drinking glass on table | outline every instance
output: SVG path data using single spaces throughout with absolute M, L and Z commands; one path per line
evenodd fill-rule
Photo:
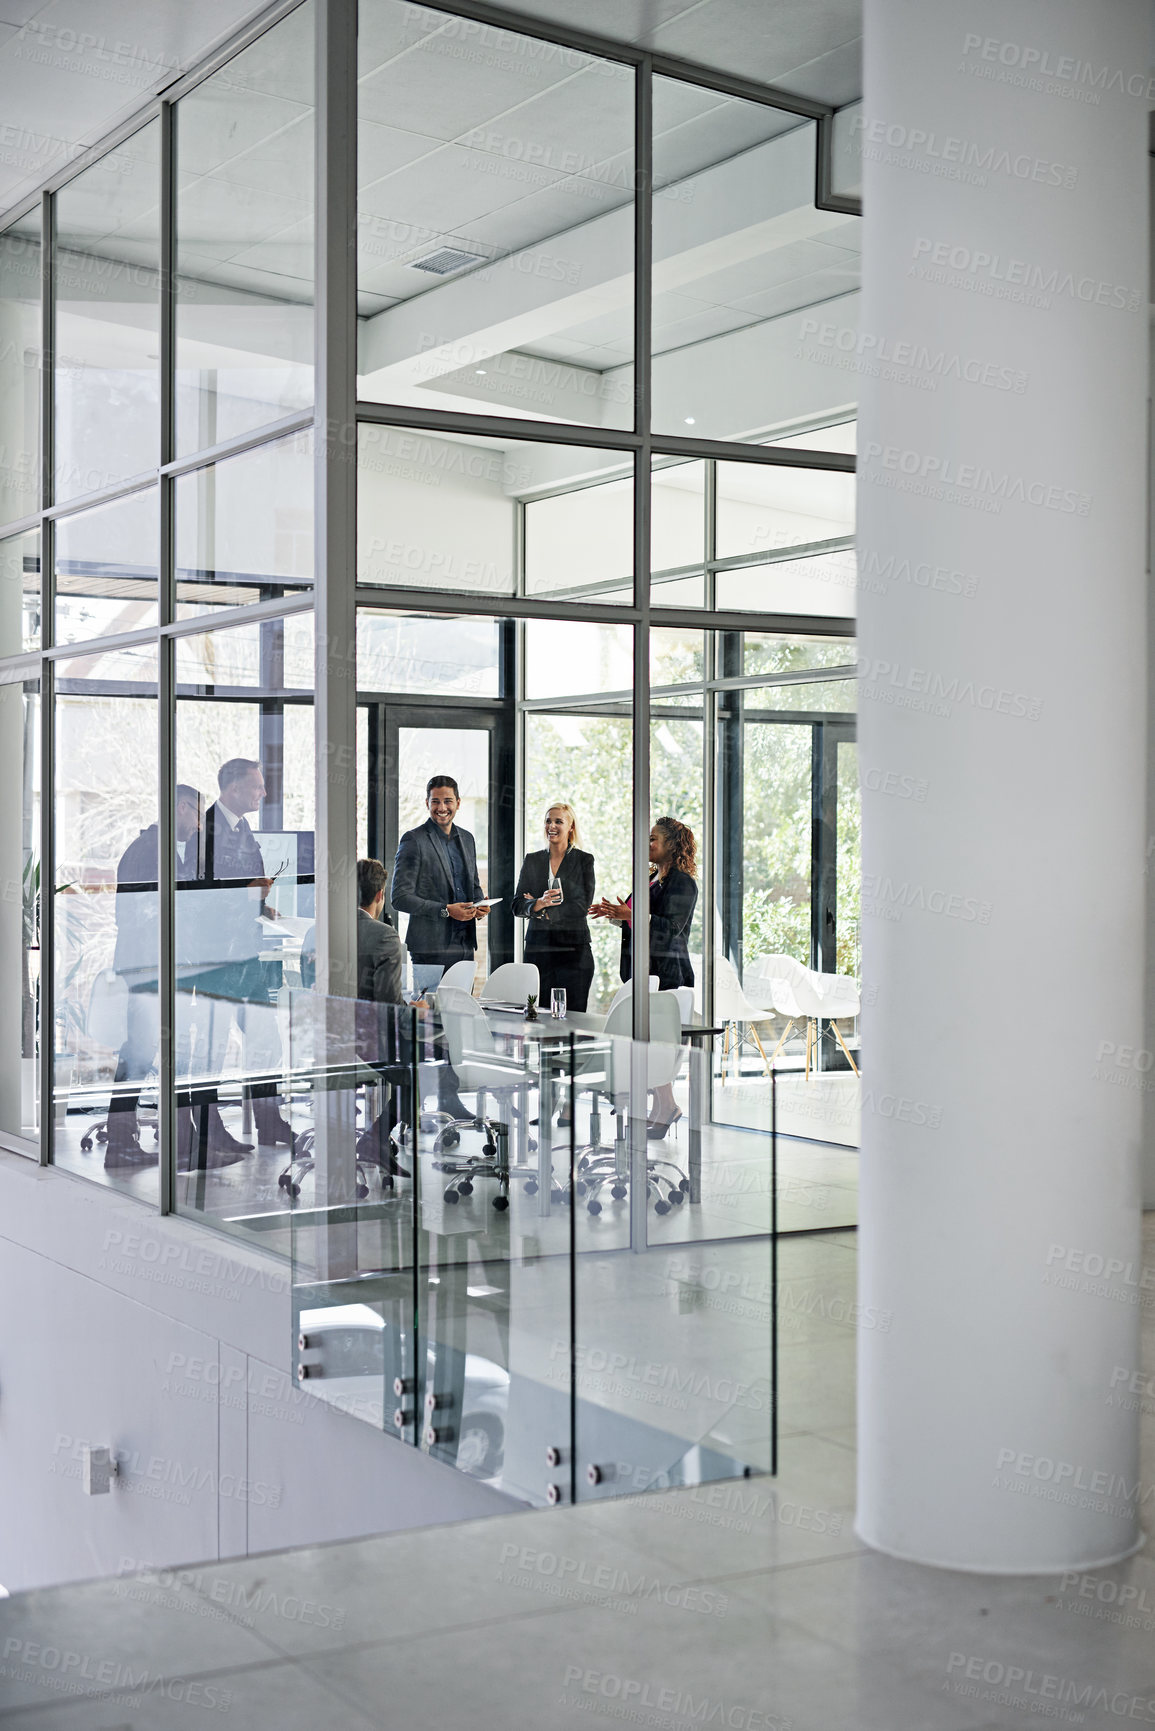
M 551 992 L 551 1016 L 556 1019 L 565 1019 L 567 1014 L 567 999 L 566 988 L 554 986 Z

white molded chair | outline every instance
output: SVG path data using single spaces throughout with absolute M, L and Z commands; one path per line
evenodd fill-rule
M 858 1016 L 861 1000 L 857 984 L 851 977 L 816 973 L 786 954 L 774 954 L 757 959 L 746 971 L 745 985 L 750 999 L 762 1005 L 770 1004 L 788 1021 L 772 1057 L 777 1055 L 796 1021 L 806 1020 L 806 1074 L 809 1078 L 811 1052 L 816 1043 L 822 1020 L 828 1020 L 856 1075 L 858 1070 L 837 1024 L 837 1018 Z
M 793 997 L 808 1020 L 808 1032 L 806 1074 L 809 1079 L 811 1044 L 817 1054 L 817 1042 L 820 1037 L 822 1021 L 828 1021 L 855 1075 L 860 1072 L 837 1024 L 837 1017 L 856 1017 L 860 1009 L 860 997 L 857 984 L 851 977 L 823 974 L 806 969 L 804 979 L 793 987 Z
M 715 960 L 714 1000 L 716 1018 L 727 1026 L 721 1061 L 721 1081 L 725 1081 L 727 1060 L 733 1037 L 736 1071 L 740 1078 L 740 1052 L 746 1036 L 743 1030 L 748 1030 L 758 1050 L 768 1075 L 770 1066 L 755 1024 L 768 1018 L 765 1009 L 750 1001 L 745 992 L 734 965 L 727 957 L 719 955 Z
M 485 982 L 480 994 L 480 1002 L 503 1002 L 516 1003 L 523 1006 L 530 995 L 540 997 L 540 975 L 536 964 L 521 962 L 500 964 Z
M 476 959 L 471 957 L 451 965 L 443 974 L 436 990 L 453 989 L 462 990 L 471 994 L 476 974 Z
M 632 982 L 624 982 L 616 991 L 607 1012 L 607 1021 L 620 1004 L 630 998 L 632 991 Z M 652 994 L 659 990 L 659 976 L 649 975 L 649 990 Z
M 586 1197 L 588 1211 L 595 1216 L 603 1210 L 599 1192 L 608 1183 L 615 1201 L 623 1199 L 628 1192 L 628 1166 L 624 1120 L 629 1099 L 631 1055 L 631 1005 L 624 997 L 607 1016 L 604 1033 L 609 1045 L 603 1090 L 610 1099 L 618 1125 L 613 1149 L 599 1142 L 596 1113 L 591 1125 L 592 1142 L 580 1151 L 576 1166 L 579 1191 Z M 682 1062 L 681 1008 L 674 992 L 655 992 L 650 1003 L 651 1035 L 645 1047 L 647 1090 L 673 1084 Z M 689 1190 L 689 1181 L 675 1164 L 659 1156 L 647 1157 L 647 1185 L 655 1200 L 655 1212 L 665 1215 L 673 1203 L 681 1203 Z
M 435 1165 L 453 1176 L 444 1194 L 446 1202 L 456 1203 L 460 1197 L 471 1193 L 475 1176 L 495 1176 L 499 1190 L 492 1203 L 499 1211 L 507 1210 L 510 1167 L 508 1152 L 508 1119 L 487 1119 L 484 1109 L 486 1095 L 491 1094 L 511 1112 L 515 1096 L 524 1095 L 528 1080 L 528 1070 L 500 1053 L 481 1004 L 467 992 L 450 987 L 437 989 L 437 1007 L 460 1092 L 477 1094 L 477 1111 L 474 1125 L 485 1132 L 486 1139 L 482 1155 L 436 1160 Z M 447 1124 L 438 1134 L 434 1149 L 441 1155 L 457 1147 L 461 1136 L 457 1125 Z

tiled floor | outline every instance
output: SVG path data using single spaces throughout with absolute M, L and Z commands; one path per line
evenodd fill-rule
M 0 1718 L 15 1731 L 187 1731 L 224 1724 L 238 1731 L 337 1731 L 416 1726 L 445 1731 L 532 1730 L 604 1720 L 658 1728 L 729 1726 L 756 1731 L 1007 1731 L 1045 1718 L 1100 1727 L 1155 1718 L 1155 1546 L 1100 1577 L 1136 1589 L 1128 1607 L 1069 1591 L 1057 1577 L 994 1578 L 926 1569 L 869 1553 L 853 1536 L 853 1331 L 841 1305 L 853 1295 L 854 1234 L 836 1232 L 782 1244 L 784 1419 L 780 1476 L 545 1511 L 223 1564 L 19 1596 L 0 1604 Z M 1147 1480 L 1155 1426 L 1145 1420 Z M 971 1682 L 962 1673 L 976 1660 L 986 1678 Z M 1155 1356 L 1155 1330 L 1147 1328 L 1145 1364 Z

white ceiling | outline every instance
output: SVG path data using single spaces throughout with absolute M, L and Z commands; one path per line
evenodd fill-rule
M 10 207 L 88 146 L 101 138 L 263 8 L 241 0 L 0 0 L 0 111 L 4 126 L 4 148 L 0 155 L 0 211 Z
M 624 67 L 461 21 L 401 0 L 362 0 L 359 53 L 360 310 L 366 318 L 441 287 L 442 280 L 413 266 L 441 246 L 456 246 L 489 262 L 547 246 L 564 263 L 582 226 L 630 201 L 632 174 L 632 74 Z M 298 11 L 184 101 L 178 110 L 178 235 L 180 271 L 227 294 L 303 303 L 312 296 L 312 160 L 308 13 Z M 15 145 L 0 154 L 0 206 L 13 203 L 260 9 L 236 0 L 0 0 L 0 111 Z M 582 29 L 731 70 L 840 106 L 859 96 L 859 0 L 585 0 Z M 858 219 L 849 219 L 816 237 L 785 239 L 770 252 L 713 269 L 707 254 L 691 284 L 654 296 L 655 350 L 671 350 L 845 293 L 857 284 Z M 676 200 L 680 183 L 798 128 L 797 116 L 664 79 L 654 87 L 656 184 Z M 65 245 L 138 264 L 156 259 L 155 140 L 150 136 L 125 145 L 112 171 L 90 171 L 61 200 L 61 238 Z M 600 371 L 629 362 L 631 315 L 619 308 L 521 345 L 530 352 Z M 542 21 L 573 21 L 572 0 L 523 0 L 520 10 Z

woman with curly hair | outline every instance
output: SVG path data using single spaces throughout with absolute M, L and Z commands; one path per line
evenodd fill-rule
M 695 985 L 694 974 L 689 956 L 688 941 L 698 895 L 696 879 L 696 844 L 692 830 L 670 815 L 657 819 L 650 833 L 650 973 L 658 978 L 660 991 Z M 630 980 L 632 968 L 632 900 L 614 901 L 607 898 L 591 907 L 591 916 L 608 918 L 622 926 L 620 975 L 623 981 Z M 670 1124 L 682 1115 L 675 1103 L 672 1086 L 655 1089 L 649 1135 L 664 1138 Z

